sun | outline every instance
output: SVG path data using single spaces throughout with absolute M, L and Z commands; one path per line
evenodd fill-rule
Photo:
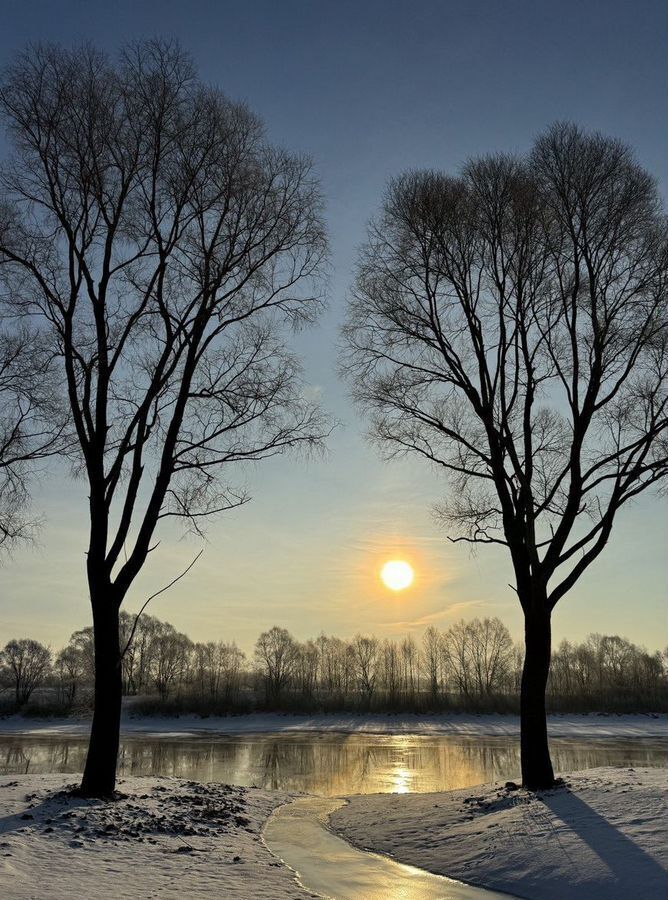
M 414 571 L 411 565 L 407 562 L 403 560 L 390 560 L 384 564 L 380 573 L 383 583 L 390 589 L 394 591 L 401 591 L 408 587 L 413 583 L 414 577 Z

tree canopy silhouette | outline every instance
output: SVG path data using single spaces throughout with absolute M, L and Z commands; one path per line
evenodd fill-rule
M 545 717 L 545 688 L 549 672 L 552 610 L 605 548 L 618 510 L 668 474 L 668 250 L 666 218 L 653 178 L 637 164 L 630 149 L 620 142 L 567 124 L 556 124 L 538 138 L 528 156 L 493 155 L 470 161 L 457 177 L 434 171 L 406 173 L 391 182 L 361 255 L 345 334 L 349 348 L 345 367 L 352 380 L 354 396 L 371 417 L 374 438 L 391 454 L 415 453 L 448 474 L 450 491 L 438 511 L 453 530 L 453 540 L 507 546 L 525 619 L 525 656 L 521 695 L 523 781 L 531 789 L 553 784 Z
M 247 496 L 227 474 L 234 463 L 262 459 L 294 447 L 317 445 L 326 431 L 321 415 L 304 391 L 298 362 L 285 347 L 285 327 L 311 322 L 320 305 L 319 275 L 326 250 L 319 190 L 308 159 L 271 146 L 256 115 L 200 81 L 189 58 L 174 44 L 146 40 L 125 48 L 115 63 L 89 45 L 71 50 L 39 45 L 20 56 L 3 79 L 0 102 L 16 152 L 3 169 L 0 229 L 0 273 L 11 310 L 47 325 L 77 438 L 75 461 L 88 484 L 90 527 L 86 566 L 94 620 L 96 667 L 95 710 L 82 790 L 102 796 L 114 790 L 121 703 L 119 607 L 149 555 L 157 526 L 166 517 L 179 517 L 197 531 L 203 518 L 246 502 Z

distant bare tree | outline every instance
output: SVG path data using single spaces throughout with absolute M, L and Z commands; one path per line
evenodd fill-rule
M 150 682 L 155 660 L 157 638 L 160 632 L 161 623 L 157 618 L 143 613 L 138 617 L 121 610 L 119 619 L 120 623 L 121 646 L 124 650 L 122 657 L 123 688 L 128 694 L 138 694 L 146 690 Z
M 428 685 L 431 697 L 434 702 L 439 697 L 441 678 L 441 666 L 443 638 L 441 634 L 435 626 L 431 625 L 426 628 L 423 637 L 421 659 L 423 674 Z
M 401 643 L 402 677 L 405 695 L 407 698 L 412 699 L 419 688 L 419 654 L 417 646 L 412 636 L 408 635 Z
M 304 698 L 313 698 L 315 695 L 319 678 L 319 652 L 316 644 L 313 640 L 309 640 L 298 645 L 298 652 L 295 667 L 295 683 L 297 688 Z
M 390 705 L 395 704 L 400 691 L 401 677 L 401 672 L 399 650 L 395 641 L 386 639 L 382 644 L 381 649 L 382 673 L 382 683 L 387 695 L 387 698 Z
M 55 668 L 57 675 L 62 702 L 71 707 L 80 692 L 82 684 L 87 673 L 93 669 L 89 660 L 81 647 L 71 640 L 68 645 L 58 652 L 55 662 Z
M 477 695 L 482 698 L 501 691 L 511 670 L 513 651 L 513 644 L 511 636 L 507 628 L 497 617 L 482 620 L 476 619 L 469 623 L 470 641 L 470 658 Z
M 0 653 L 0 667 L 4 668 L 13 686 L 16 705 L 21 706 L 28 702 L 33 692 L 45 679 L 49 672 L 51 663 L 51 651 L 39 642 L 31 639 L 10 640 Z
M 347 696 L 353 679 L 350 648 L 344 641 L 339 638 L 328 636 L 321 634 L 317 640 L 320 658 L 319 669 L 322 683 L 327 692 L 338 698 L 343 698 Z
M 460 694 L 467 700 L 471 698 L 473 691 L 472 648 L 472 633 L 471 624 L 462 620 L 449 628 L 442 638 L 441 647 L 443 666 L 449 680 Z
M 153 639 L 153 672 L 155 686 L 161 699 L 165 700 L 170 694 L 174 685 L 180 682 L 188 668 L 189 658 L 192 642 L 186 635 L 179 632 L 171 624 L 160 622 Z
M 228 702 L 238 690 L 242 666 L 246 656 L 234 643 L 212 642 L 194 644 L 195 664 L 199 689 L 203 694 L 207 694 L 213 700 L 218 700 L 222 695 Z
M 347 364 L 357 400 L 370 414 L 376 439 L 390 454 L 415 453 L 449 474 L 452 492 L 439 511 L 455 532 L 454 540 L 507 546 L 514 570 L 516 591 L 525 616 L 525 656 L 521 692 L 523 782 L 530 789 L 553 784 L 545 715 L 545 690 L 550 664 L 552 610 L 605 548 L 618 510 L 668 474 L 667 220 L 654 183 L 623 143 L 560 123 L 540 137 L 528 157 L 490 156 L 469 163 L 458 178 L 433 172 L 412 172 L 390 182 L 380 214 L 362 251 L 346 335 L 350 350 Z
M 353 639 L 352 646 L 358 688 L 366 704 L 370 706 L 377 682 L 380 658 L 380 646 L 378 640 L 374 637 L 358 635 Z M 397 663 L 395 646 L 395 666 Z
M 288 685 L 295 671 L 299 656 L 299 646 L 286 629 L 275 626 L 259 635 L 255 647 L 255 660 L 262 674 L 265 684 L 265 691 L 267 699 L 275 702 L 279 701 L 284 690 Z

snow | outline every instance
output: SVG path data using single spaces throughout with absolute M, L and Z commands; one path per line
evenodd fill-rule
M 208 785 L 166 778 L 120 778 L 118 788 L 125 798 L 111 803 L 86 800 L 60 793 L 73 780 L 71 775 L 0 777 L 0 896 L 5 900 L 89 900 L 132 900 L 152 898 L 236 898 L 243 900 L 291 900 L 315 896 L 297 885 L 293 873 L 273 856 L 262 841 L 261 828 L 273 809 L 290 799 L 290 795 L 215 784 Z
M 628 900 L 633 896 L 648 900 L 664 900 L 668 895 L 668 769 L 617 769 L 604 767 L 564 776 L 566 786 L 536 795 L 496 784 L 439 794 L 367 795 L 351 798 L 347 806 L 334 813 L 330 822 L 336 831 L 357 846 L 387 854 L 401 862 L 467 882 L 537 900 Z
M 331 819 L 333 829 L 356 846 L 388 855 L 404 864 L 480 886 L 538 900 L 629 900 L 629 896 L 650 900 L 668 897 L 668 770 L 655 768 L 618 769 L 605 767 L 564 775 L 565 787 L 532 795 L 512 785 L 494 784 L 447 793 L 363 795 L 351 798 Z M 293 872 L 272 855 L 264 842 L 261 830 L 273 810 L 296 795 L 167 778 L 131 777 L 118 780 L 122 798 L 112 803 L 85 800 L 63 791 L 76 779 L 71 775 L 0 777 L 0 896 L 5 900 L 85 900 L 127 900 L 140 898 L 234 898 L 238 900 L 291 900 L 316 896 L 297 884 Z
M 176 738 L 215 734 L 223 735 L 304 732 L 374 734 L 518 736 L 519 732 L 519 717 L 510 715 L 441 714 L 437 715 L 381 715 L 377 714 L 304 716 L 259 713 L 240 716 L 202 718 L 194 716 L 170 717 L 124 717 L 121 733 Z M 626 715 L 587 714 L 550 716 L 548 720 L 549 734 L 554 737 L 599 738 L 620 738 L 668 737 L 668 714 L 654 715 Z M 13 716 L 0 719 L 0 733 L 51 736 L 86 735 L 91 723 L 84 719 L 34 719 Z

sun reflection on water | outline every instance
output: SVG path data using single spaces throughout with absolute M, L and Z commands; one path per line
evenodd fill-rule
M 411 773 L 405 768 L 402 767 L 395 770 L 393 774 L 393 786 L 391 792 L 401 794 L 410 792 Z

